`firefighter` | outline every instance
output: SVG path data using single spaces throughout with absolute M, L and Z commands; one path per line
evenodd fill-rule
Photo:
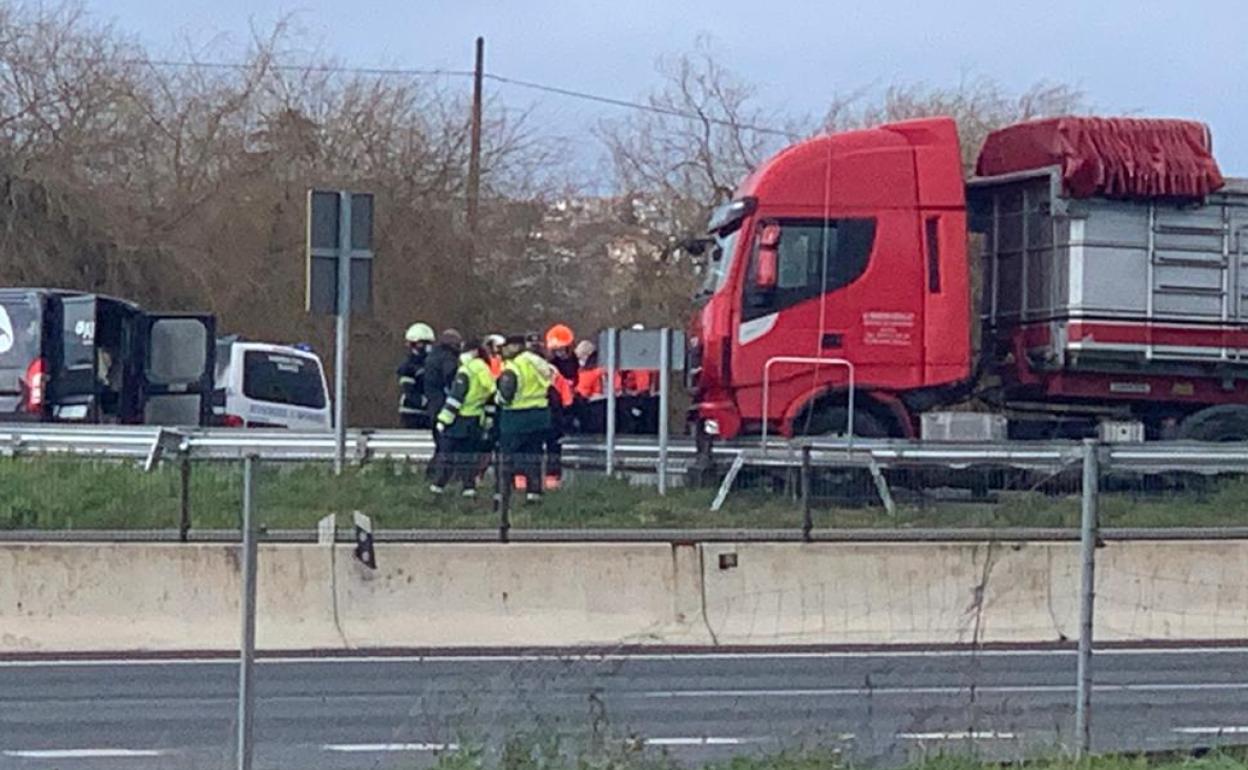
M 424 390 L 425 366 L 430 344 L 435 341 L 434 330 L 427 324 L 418 322 L 413 324 L 406 329 L 405 338 L 408 348 L 408 355 L 397 370 L 400 391 L 399 410 L 401 426 L 405 429 L 426 429 L 430 427 L 430 417 L 428 411 L 428 404 Z
M 525 480 L 526 502 L 534 503 L 542 500 L 541 455 L 543 442 L 549 434 L 550 424 L 549 391 L 555 370 L 546 360 L 529 349 L 525 336 L 515 335 L 507 338 L 503 347 L 504 369 L 497 382 L 497 399 L 501 409 L 499 416 L 499 449 L 502 467 L 522 473 Z M 510 477 L 505 470 L 500 476 L 509 494 Z
M 574 332 L 565 324 L 556 324 L 547 331 L 544 340 L 547 359 L 554 368 L 549 397 L 551 416 L 551 428 L 545 443 L 547 461 L 544 485 L 546 489 L 557 489 L 562 483 L 562 441 L 564 436 L 573 430 L 573 409 L 575 401 L 575 386 L 577 381 L 579 365 L 573 351 L 575 340 Z
M 444 494 L 447 483 L 457 477 L 463 485 L 463 496 L 469 498 L 476 497 L 476 483 L 482 469 L 482 456 L 488 453 L 489 449 L 486 437 L 491 430 L 494 416 L 495 381 L 487 362 L 489 351 L 485 340 L 478 347 L 463 354 L 443 407 L 436 417 L 436 430 L 442 435 L 434 462 L 435 468 L 430 491 L 436 494 Z
M 442 410 L 446 397 L 459 366 L 459 358 L 463 344 L 463 337 L 456 329 L 448 328 L 439 335 L 436 345 L 431 348 L 425 360 L 424 390 L 427 403 L 427 414 L 436 417 Z M 435 458 L 440 448 L 441 434 L 436 429 L 432 431 L 435 448 Z M 432 461 L 426 470 L 431 480 L 435 469 Z

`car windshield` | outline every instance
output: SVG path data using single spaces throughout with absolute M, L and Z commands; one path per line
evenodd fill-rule
M 713 235 L 713 241 L 710 247 L 704 269 L 703 281 L 697 293 L 697 299 L 705 299 L 711 296 L 723 286 L 729 276 L 734 258 L 737 240 L 740 229 L 739 225 L 730 231 L 721 231 Z
M 244 355 L 244 394 L 249 399 L 319 409 L 327 405 L 320 368 L 315 358 L 272 352 L 249 351 Z

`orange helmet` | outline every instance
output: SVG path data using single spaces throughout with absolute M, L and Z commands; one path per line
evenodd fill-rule
M 546 333 L 545 340 L 547 349 L 552 349 L 569 347 L 573 345 L 575 341 L 575 337 L 571 328 L 563 324 L 556 324 L 549 329 Z

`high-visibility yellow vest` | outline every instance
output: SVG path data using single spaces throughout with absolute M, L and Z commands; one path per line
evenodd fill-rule
M 504 405 L 505 409 L 515 411 L 531 409 L 548 409 L 548 390 L 552 381 L 553 369 L 549 363 L 531 351 L 524 351 L 504 364 L 504 370 L 513 372 L 517 381 L 517 390 L 512 402 Z
M 478 357 L 473 357 L 461 365 L 460 370 L 467 376 L 469 387 L 459 413 L 466 417 L 481 417 L 485 412 L 486 405 L 493 399 L 495 391 L 495 381 L 487 362 Z

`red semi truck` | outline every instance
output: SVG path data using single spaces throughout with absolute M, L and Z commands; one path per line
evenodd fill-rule
M 1108 428 L 1148 437 L 1248 441 L 1248 180 L 1223 179 L 1211 154 L 1211 138 L 1203 124 L 1171 120 L 1064 118 L 1020 124 L 989 136 L 973 178 L 965 182 L 955 122 L 934 117 L 813 138 L 781 151 L 742 182 L 733 199 L 711 216 L 704 283 L 689 331 L 689 375 L 698 433 L 728 437 L 765 431 L 786 435 L 844 433 L 851 422 L 856 436 L 913 437 L 949 407 L 1022 438 L 1088 437 Z

